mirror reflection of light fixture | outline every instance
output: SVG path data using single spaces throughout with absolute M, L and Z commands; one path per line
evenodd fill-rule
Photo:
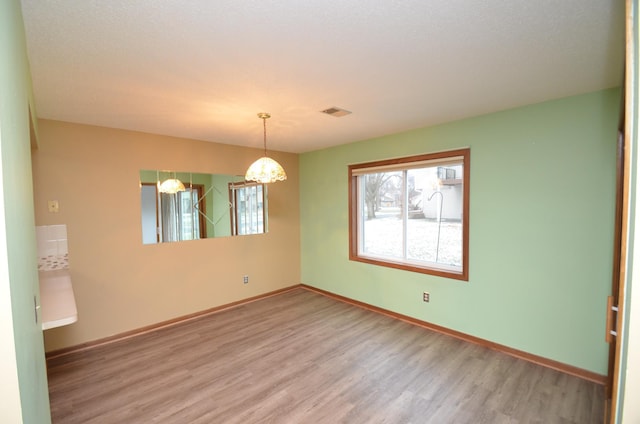
M 169 178 L 163 182 L 158 184 L 158 189 L 159 193 L 174 194 L 185 191 L 185 187 L 183 183 L 179 179 L 175 178 Z
M 270 118 L 270 114 L 266 113 L 259 113 L 258 118 L 263 119 L 264 135 L 264 156 L 254 162 L 247 171 L 245 176 L 245 180 L 250 181 L 255 181 L 261 183 L 273 183 L 273 182 L 286 180 L 287 176 L 282 166 L 276 161 L 267 156 L 266 141 L 266 119 Z

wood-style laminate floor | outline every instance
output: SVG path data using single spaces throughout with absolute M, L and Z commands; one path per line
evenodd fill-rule
M 582 424 L 603 422 L 603 392 L 602 386 L 359 308 L 301 288 L 123 341 L 52 359 L 47 364 L 53 423 L 180 423 L 351 423 L 577 423 Z

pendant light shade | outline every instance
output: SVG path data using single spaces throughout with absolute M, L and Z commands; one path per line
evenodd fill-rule
M 255 181 L 261 183 L 272 183 L 278 181 L 283 181 L 287 179 L 286 173 L 281 165 L 276 161 L 267 156 L 266 141 L 266 120 L 271 116 L 267 113 L 259 113 L 257 117 L 263 119 L 264 137 L 264 156 L 254 162 L 247 171 L 245 176 L 245 180 L 250 181 Z
M 261 183 L 272 183 L 278 181 L 282 181 L 287 179 L 286 173 L 281 165 L 277 161 L 265 156 L 255 161 L 248 169 L 245 176 L 245 180 L 254 181 Z
M 158 189 L 160 193 L 173 194 L 180 192 L 185 191 L 185 187 L 183 183 L 178 179 L 174 178 L 170 178 L 160 183 Z

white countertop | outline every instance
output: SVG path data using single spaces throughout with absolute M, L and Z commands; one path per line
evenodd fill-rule
M 69 270 L 67 269 L 59 269 L 61 270 L 43 271 L 39 271 L 40 293 L 41 312 L 42 326 L 43 330 L 71 324 L 77 321 L 77 310 Z

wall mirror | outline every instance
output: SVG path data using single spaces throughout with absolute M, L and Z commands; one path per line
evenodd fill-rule
M 140 177 L 142 238 L 143 244 L 151 244 L 208 238 L 265 233 L 267 229 L 267 185 L 245 181 L 243 176 L 152 170 L 140 170 Z M 172 182 L 177 185 L 169 187 Z

